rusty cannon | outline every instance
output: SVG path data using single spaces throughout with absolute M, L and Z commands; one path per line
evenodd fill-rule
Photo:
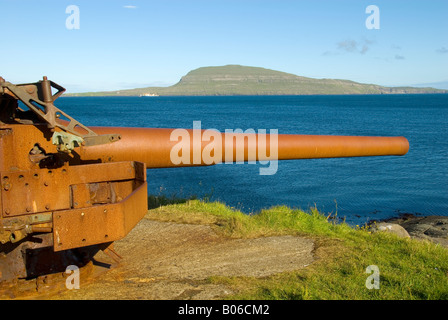
M 118 257 L 112 246 L 114 242 L 126 236 L 147 212 L 147 195 L 146 168 L 158 168 L 213 165 L 222 162 L 256 161 L 321 158 L 403 155 L 408 152 L 409 142 L 402 137 L 320 136 L 253 133 L 223 133 L 198 129 L 172 129 L 105 127 L 87 127 L 55 106 L 54 101 L 66 90 L 45 77 L 39 82 L 15 85 L 0 78 L 0 177 L 1 181 L 0 214 L 0 283 L 23 279 L 31 279 L 64 271 L 68 265 L 84 266 L 100 251 Z

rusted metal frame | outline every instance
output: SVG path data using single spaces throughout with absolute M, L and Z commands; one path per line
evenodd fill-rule
M 130 181 L 146 182 L 146 172 L 144 164 L 131 162 L 119 162 L 115 163 L 98 164 L 68 167 L 50 170 L 42 169 L 1 173 L 2 185 L 0 200 L 0 206 L 3 212 L 0 227 L 0 243 L 20 241 L 29 234 L 39 232 L 53 232 L 49 210 L 70 210 L 73 206 L 69 186 L 86 185 L 104 181 L 117 183 Z M 23 201 L 25 199 L 33 199 L 31 206 L 29 201 Z M 117 197 L 114 198 L 107 202 L 116 202 Z M 120 193 L 119 201 L 124 195 Z M 36 212 L 45 212 L 49 212 L 36 214 Z M 82 206 L 88 206 L 84 202 Z
M 44 101 L 40 100 L 38 94 L 38 86 L 36 85 L 36 90 L 29 90 L 32 94 L 28 93 L 24 87 L 30 87 L 32 84 L 17 85 L 7 82 L 0 83 L 0 86 L 10 91 L 31 110 L 48 124 L 49 128 L 58 127 L 73 134 L 85 137 L 97 136 L 96 133 L 58 108 L 53 104 L 54 100 L 62 94 L 65 90 L 64 88 L 48 80 L 44 76 L 44 80 L 39 82 L 42 89 L 42 94 Z M 69 120 L 67 124 L 56 120 L 62 116 Z M 51 95 L 51 88 L 52 86 L 59 90 L 55 95 Z M 75 129 L 78 128 L 86 132 L 81 133 Z M 44 108 L 40 108 L 34 105 L 33 102 Z
M 147 211 L 147 197 L 146 168 L 143 163 L 134 162 L 85 165 L 58 168 L 61 180 L 67 181 L 64 185 L 71 183 L 86 183 L 105 180 L 125 188 L 118 188 L 124 199 L 114 204 L 98 205 L 87 208 L 76 209 L 58 210 L 35 214 L 27 214 L 3 219 L 0 214 L 0 235 L 7 235 L 6 244 L 0 244 L 6 255 L 0 255 L 0 281 L 24 277 L 32 277 L 42 274 L 47 274 L 46 267 L 50 270 L 63 270 L 67 263 L 78 265 L 72 251 L 68 249 L 100 248 L 104 245 L 110 249 L 105 251 L 118 261 L 119 257 L 108 245 L 114 241 L 123 238 L 141 219 Z M 65 229 L 56 234 L 54 229 L 62 226 L 54 221 L 60 215 L 66 223 Z M 85 212 L 84 224 L 73 224 L 77 217 L 75 213 Z M 66 246 L 55 246 L 56 235 L 61 235 L 65 242 Z M 29 241 L 14 241 L 27 236 L 29 231 L 34 233 Z M 31 176 L 40 170 L 28 170 Z M 82 168 L 88 168 L 87 174 L 83 174 Z M 90 223 L 88 213 L 91 219 L 97 223 Z M 3 199 L 0 195 L 0 207 Z M 87 234 L 82 238 L 84 230 Z M 66 171 L 62 177 L 62 170 Z
M 121 239 L 139 222 L 147 211 L 147 183 L 143 181 L 133 192 L 120 202 L 113 204 L 100 205 L 91 207 L 57 211 L 53 213 L 53 231 L 54 251 L 58 251 L 81 247 L 114 241 Z
M 111 181 L 134 181 L 134 190 L 120 201 L 113 203 L 96 205 L 88 207 L 53 211 L 53 232 L 54 250 L 59 251 L 119 240 L 125 236 L 142 218 L 147 213 L 147 196 L 146 167 L 144 163 L 134 162 L 119 162 L 114 163 L 74 166 L 70 175 L 70 185 L 81 185 L 87 183 L 91 183 Z

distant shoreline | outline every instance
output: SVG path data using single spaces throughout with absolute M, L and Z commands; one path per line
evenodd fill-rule
M 448 90 L 425 87 L 386 87 L 374 84 L 364 84 L 348 80 L 336 79 L 318 79 L 305 77 L 283 72 L 261 68 L 236 65 L 228 65 L 215 67 L 203 67 L 191 71 L 181 78 L 179 82 L 169 87 L 151 87 L 108 91 L 73 93 L 68 93 L 63 96 L 258 96 L 284 96 L 319 95 L 360 95 L 383 94 L 439 94 L 448 93 Z
M 241 95 L 243 94 L 237 95 L 238 94 L 230 95 L 162 95 L 151 97 L 149 98 L 168 97 L 260 97 L 264 96 L 269 97 L 283 97 L 314 96 L 383 96 L 392 95 L 397 96 L 404 95 L 444 95 L 448 93 L 448 92 L 441 92 L 437 93 L 431 92 L 426 93 L 422 92 L 420 93 L 394 93 L 386 94 L 382 93 L 360 94 L 300 94 L 294 95 L 290 94 L 276 95 L 261 94 Z M 69 94 L 64 94 L 60 97 L 74 98 L 85 97 L 135 97 L 140 98 L 140 95 L 84 95 L 86 94 L 79 95 L 76 93 L 67 93 Z

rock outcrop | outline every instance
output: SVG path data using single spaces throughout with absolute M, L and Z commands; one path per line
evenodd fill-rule
M 383 228 L 387 228 L 392 225 L 401 226 L 408 233 L 411 238 L 429 240 L 444 246 L 448 247 L 448 216 L 432 216 L 420 217 L 410 214 L 404 214 L 399 217 L 387 220 L 376 224 L 377 228 L 381 225 Z M 398 226 L 393 228 L 398 230 Z

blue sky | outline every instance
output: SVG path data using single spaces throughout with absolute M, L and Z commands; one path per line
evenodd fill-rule
M 111 90 L 158 85 L 172 85 L 190 70 L 200 67 L 233 64 L 262 67 L 314 78 L 336 78 L 390 86 L 425 84 L 448 88 L 448 0 L 417 1 L 384 0 L 309 0 L 305 1 L 273 0 L 210 0 L 204 1 L 92 0 L 52 0 L 0 0 L 3 59 L 0 63 L 0 75 L 9 81 L 17 83 L 38 81 L 44 75 L 65 87 L 71 92 Z M 380 29 L 368 29 L 364 23 L 369 16 L 365 11 L 368 5 L 376 5 L 379 9 Z M 79 7 L 79 29 L 67 30 L 66 21 L 70 15 L 65 12 L 69 4 Z

